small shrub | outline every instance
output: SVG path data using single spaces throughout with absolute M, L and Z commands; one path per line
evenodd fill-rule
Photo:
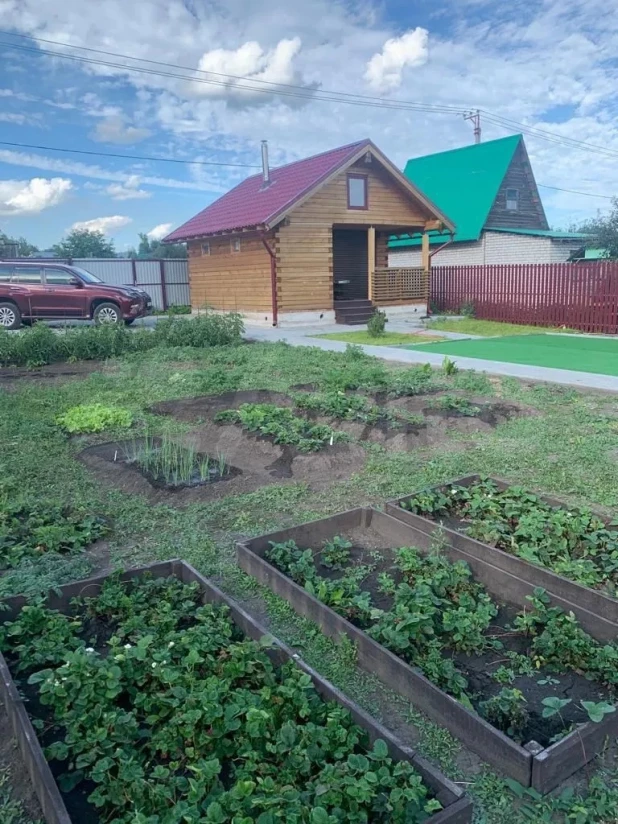
M 71 408 L 65 413 L 56 417 L 56 423 L 71 434 L 88 433 L 94 433 L 113 428 L 129 428 L 133 422 L 133 417 L 129 410 L 119 407 L 110 407 L 100 403 L 89 405 L 79 405 Z
M 460 308 L 460 314 L 467 318 L 475 318 L 475 307 L 473 301 L 467 301 L 462 304 Z
M 372 337 L 381 337 L 385 332 L 385 327 L 388 320 L 385 312 L 378 309 L 377 308 L 367 324 L 367 328 L 368 334 Z

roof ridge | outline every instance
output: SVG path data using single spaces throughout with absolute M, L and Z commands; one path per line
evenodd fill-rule
M 296 164 L 303 163 L 331 154 L 342 151 L 360 147 L 362 145 L 368 145 L 372 143 L 371 139 L 365 137 L 365 139 L 318 153 L 305 158 L 301 158 L 295 161 L 271 168 L 271 173 L 284 169 L 286 169 Z M 256 174 L 261 176 L 261 172 Z M 250 177 L 256 176 L 255 174 Z
M 408 163 L 426 159 L 432 157 L 449 154 L 466 150 L 478 149 L 480 147 L 485 147 L 504 141 L 511 140 L 514 138 L 523 138 L 523 134 L 516 134 L 512 135 L 508 135 L 502 138 L 497 138 L 493 140 L 479 143 L 474 143 L 437 152 L 433 152 L 429 154 L 421 155 L 411 158 L 407 161 Z

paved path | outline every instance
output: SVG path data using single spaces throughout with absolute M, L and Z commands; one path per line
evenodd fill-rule
M 618 377 L 559 369 L 515 364 L 472 358 L 451 356 L 452 359 L 460 369 L 483 371 L 491 374 L 509 376 L 529 380 L 540 381 L 585 388 L 598 389 L 618 392 Z M 341 352 L 345 351 L 347 344 L 343 342 L 311 337 L 311 332 L 315 332 L 315 328 L 281 329 L 255 326 L 246 324 L 246 337 L 251 339 L 270 342 L 285 341 L 292 345 L 317 347 L 324 350 Z M 368 354 L 385 360 L 411 364 L 429 363 L 433 366 L 442 366 L 444 355 L 433 353 L 402 349 L 396 347 L 361 345 L 362 350 Z

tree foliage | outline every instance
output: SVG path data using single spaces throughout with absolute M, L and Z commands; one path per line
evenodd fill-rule
M 7 257 L 26 257 L 35 255 L 40 251 L 37 247 L 27 241 L 24 237 L 14 238 L 0 231 L 0 256 L 4 255 Z M 14 252 L 12 247 L 15 247 Z
M 67 234 L 60 242 L 52 247 L 57 256 L 63 258 L 113 258 L 117 256 L 113 241 L 106 238 L 102 231 L 82 230 L 75 229 Z
M 583 232 L 590 234 L 590 241 L 586 245 L 590 247 L 600 248 L 606 250 L 607 257 L 614 259 L 618 259 L 618 198 L 613 198 L 611 202 L 611 210 L 606 214 L 598 213 L 596 217 L 589 220 L 577 226 L 576 231 Z
M 163 258 L 186 259 L 187 255 L 186 247 L 182 244 L 164 244 L 159 240 L 150 239 L 147 234 L 139 233 L 140 242 L 137 251 L 133 249 L 129 251 L 129 257 L 133 257 L 139 259 L 146 259 L 150 258 L 159 259 Z

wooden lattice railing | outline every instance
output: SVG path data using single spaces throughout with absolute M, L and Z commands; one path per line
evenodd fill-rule
M 379 305 L 420 301 L 426 301 L 429 293 L 429 274 L 421 267 L 413 268 L 396 268 L 376 269 L 374 273 L 372 295 L 373 302 Z

